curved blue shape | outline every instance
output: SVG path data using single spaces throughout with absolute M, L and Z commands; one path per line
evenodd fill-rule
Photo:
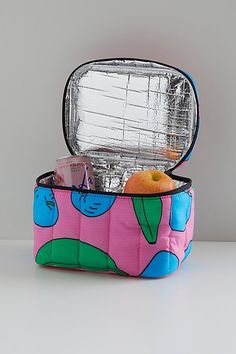
M 187 156 L 184 161 L 189 161 L 192 155 L 192 150 Z
M 177 270 L 179 265 L 179 261 L 176 255 L 168 251 L 159 251 L 153 258 L 148 265 L 140 275 L 142 277 L 152 278 L 161 277 L 165 276 Z
M 182 261 L 183 263 L 185 260 L 189 255 L 192 249 L 192 241 L 190 241 L 188 246 L 186 250 L 185 251 L 185 255 Z
M 191 212 L 192 200 L 192 196 L 190 192 L 183 192 L 176 194 L 172 195 L 171 202 L 170 222 L 170 226 L 172 230 L 177 231 L 185 231 L 186 225 L 190 217 Z
M 90 193 L 83 193 L 75 191 L 74 190 L 71 194 L 71 200 L 74 207 L 78 210 L 84 215 L 90 217 L 96 217 L 101 215 L 108 211 L 112 206 L 115 200 L 116 196 L 108 195 L 102 195 Z
M 54 194 L 51 188 L 37 187 L 36 187 L 34 191 L 34 196 L 33 215 L 34 223 L 39 226 L 44 227 L 49 227 L 55 225 L 58 219 L 59 215 L 57 204 L 55 199 Z

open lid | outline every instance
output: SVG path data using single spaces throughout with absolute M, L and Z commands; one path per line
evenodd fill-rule
M 67 81 L 64 93 L 63 106 L 63 127 L 65 139 L 71 154 L 84 154 L 93 158 L 102 157 L 109 161 L 119 160 L 130 161 L 135 161 L 140 165 L 154 167 L 164 171 L 172 170 L 188 158 L 195 142 L 199 123 L 199 112 L 197 95 L 192 79 L 185 73 L 178 69 L 157 62 L 135 59 L 108 59 L 89 62 L 77 67 Z

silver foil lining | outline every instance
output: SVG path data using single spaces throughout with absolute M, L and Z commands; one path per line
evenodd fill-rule
M 83 65 L 74 72 L 69 81 L 65 94 L 64 111 L 65 137 L 73 154 L 83 154 L 89 156 L 93 165 L 97 190 L 119 192 L 123 191 L 124 183 L 133 172 L 145 169 L 159 169 L 165 171 L 175 166 L 187 152 L 192 142 L 196 130 L 197 118 L 197 107 L 195 94 L 191 84 L 185 75 L 174 69 L 157 63 L 134 60 L 118 60 L 100 61 Z
M 44 178 L 41 178 L 39 181 L 39 183 L 50 186 L 56 184 L 55 179 L 55 177 L 53 173 L 52 174 Z M 185 185 L 187 183 L 182 181 L 176 180 L 174 179 L 176 186 L 176 188 L 178 188 Z

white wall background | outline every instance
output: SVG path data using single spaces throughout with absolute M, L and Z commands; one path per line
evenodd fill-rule
M 55 158 L 68 154 L 64 141 L 61 126 L 61 109 L 62 95 L 66 79 L 74 68 L 85 61 L 101 58 L 116 57 L 133 57 L 150 59 L 168 63 L 191 73 L 197 80 L 200 94 L 201 124 L 200 134 L 194 154 L 188 165 L 178 171 L 193 178 L 196 194 L 196 219 L 195 240 L 236 240 L 235 222 L 236 218 L 235 200 L 236 196 L 235 180 L 236 126 L 236 64 L 235 18 L 236 8 L 235 1 L 201 0 L 146 1 L 128 0 L 124 1 L 52 0 L 12 0 L 6 1 L 0 0 L 0 116 L 1 122 L 0 157 L 1 200 L 0 207 L 1 231 L 0 239 L 29 239 L 33 238 L 32 227 L 32 201 L 34 181 L 38 175 L 54 168 Z

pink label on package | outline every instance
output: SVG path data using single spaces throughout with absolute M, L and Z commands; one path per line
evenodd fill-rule
M 70 156 L 66 157 L 57 159 L 55 173 L 55 184 L 62 186 L 67 186 L 69 187 L 74 186 L 81 189 L 90 189 L 95 190 L 95 185 L 93 169 L 89 158 L 84 156 Z

